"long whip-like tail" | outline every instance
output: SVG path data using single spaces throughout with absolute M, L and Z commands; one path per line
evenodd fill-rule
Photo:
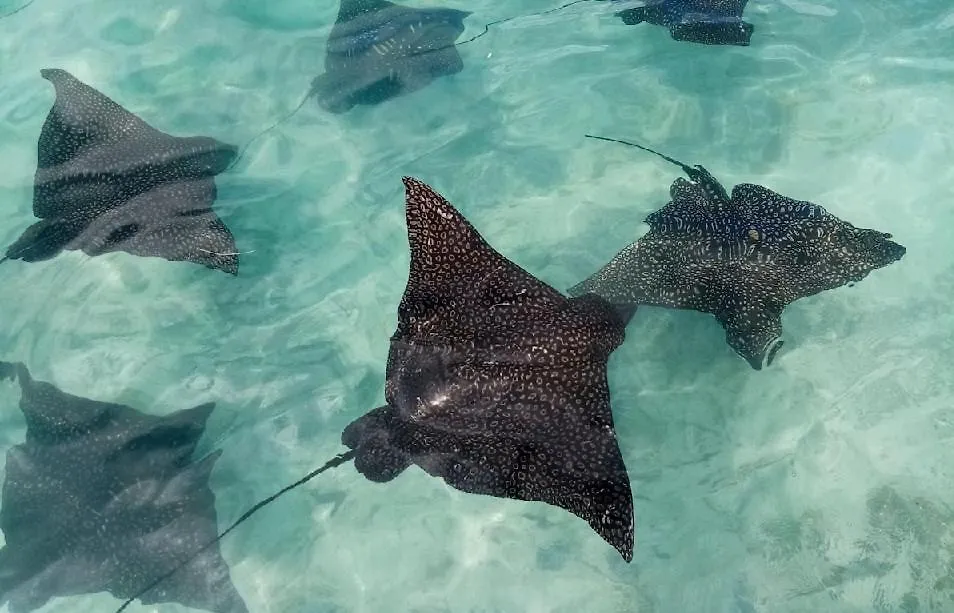
M 647 147 L 629 141 L 607 137 L 584 134 L 585 137 L 632 146 L 653 154 L 679 167 L 694 181 L 705 189 L 709 196 L 715 199 L 718 204 L 727 205 L 731 200 L 729 194 L 721 184 L 705 167 L 698 165 L 692 166 Z
M 584 136 L 589 138 L 622 144 L 635 147 L 658 156 L 663 159 L 679 167 L 685 172 L 691 176 L 697 170 L 687 164 L 647 147 L 629 141 L 607 137 L 585 134 Z
M 251 507 L 222 532 L 197 550 L 188 558 L 166 573 L 160 576 L 144 587 L 136 594 L 128 599 L 117 609 L 116 613 L 121 613 L 135 600 L 158 585 L 194 560 L 200 554 L 216 543 L 262 508 L 274 501 L 286 493 L 304 484 L 329 469 L 334 468 L 353 459 L 356 453 L 352 450 L 338 455 L 331 459 L 319 468 L 314 470 L 295 482 L 285 487 L 268 497 L 260 501 Z

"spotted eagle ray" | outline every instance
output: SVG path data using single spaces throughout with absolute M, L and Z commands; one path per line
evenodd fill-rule
M 653 153 L 682 168 L 692 180 L 676 179 L 670 189 L 671 201 L 645 219 L 651 231 L 621 251 L 602 269 L 568 291 L 571 296 L 594 293 L 615 304 L 644 304 L 712 313 L 725 329 L 727 343 L 756 370 L 770 364 L 783 344 L 781 318 L 784 307 L 799 299 L 862 280 L 871 272 L 903 258 L 906 248 L 890 240 L 892 235 L 875 230 L 854 227 L 811 202 L 794 200 L 759 185 L 742 183 L 734 187 L 731 195 L 701 164 L 693 167 L 634 143 L 587 135 L 593 138 L 624 143 Z
M 748 0 L 648 0 L 643 6 L 623 10 L 616 13 L 625 24 L 634 25 L 646 22 L 668 28 L 674 40 L 713 45 L 731 45 L 748 46 L 754 29 L 753 25 L 742 20 L 742 16 Z
M 5 258 L 33 262 L 50 259 L 64 250 L 81 250 L 91 257 L 120 250 L 134 255 L 159 257 L 172 261 L 189 261 L 237 275 L 238 255 L 231 232 L 211 208 L 216 196 L 214 176 L 224 171 L 235 158 L 236 148 L 208 137 L 174 137 L 155 129 L 101 93 L 61 69 L 43 69 L 40 74 L 55 87 L 56 98 L 38 138 L 38 162 L 34 180 L 33 213 L 40 221 L 29 227 L 6 251 Z
M 633 507 L 629 479 L 615 438 L 606 373 L 608 356 L 624 340 L 624 323 L 611 306 L 594 295 L 568 299 L 494 250 L 450 203 L 422 182 L 406 177 L 408 235 L 411 251 L 410 272 L 388 358 L 384 406 L 375 409 L 346 427 L 341 440 L 355 452 L 355 468 L 372 481 L 389 481 L 413 464 L 462 491 L 522 500 L 541 501 L 564 508 L 582 518 L 628 561 L 633 549 Z
M 455 74 L 463 70 L 463 62 L 454 44 L 464 30 L 463 19 L 472 13 L 459 10 L 438 8 L 420 9 L 406 7 L 383 0 L 341 0 L 338 16 L 328 39 L 324 72 L 313 80 L 311 91 L 322 107 L 331 112 L 344 113 L 356 105 L 375 105 L 394 97 L 421 89 L 439 77 Z
M 0 551 L 0 605 L 8 602 L 10 613 L 24 613 L 40 608 L 51 599 L 105 591 L 124 599 L 140 591 L 157 576 L 184 563 L 188 568 L 160 586 L 146 589 L 139 597 L 144 604 L 171 602 L 216 613 L 244 613 L 248 610 L 231 581 L 228 568 L 218 548 L 209 547 L 196 556 L 195 550 L 216 536 L 217 526 L 214 495 L 207 482 L 220 451 L 193 463 L 191 458 L 214 405 L 205 404 L 164 416 L 147 415 L 127 406 L 95 401 L 66 394 L 49 383 L 34 381 L 23 364 L 1 363 L 0 375 L 18 378 L 21 389 L 20 408 L 27 422 L 26 441 L 7 451 L 0 517 L 5 544 Z
M 389 482 L 413 464 L 464 492 L 528 501 L 542 501 L 566 510 L 583 519 L 629 563 L 633 556 L 634 532 L 633 500 L 629 479 L 615 436 L 606 371 L 609 355 L 624 341 L 624 319 L 611 304 L 592 294 L 568 299 L 494 250 L 450 203 L 421 181 L 405 176 L 406 216 L 410 249 L 410 270 L 387 360 L 384 404 L 347 425 L 341 439 L 350 450 L 253 506 L 211 542 L 209 546 L 275 499 L 331 468 L 352 460 L 360 473 L 373 482 Z

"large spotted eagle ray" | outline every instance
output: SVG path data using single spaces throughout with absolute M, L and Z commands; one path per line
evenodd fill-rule
M 0 605 L 8 603 L 10 613 L 24 613 L 40 608 L 50 599 L 105 591 L 124 599 L 138 593 L 143 604 L 171 602 L 216 613 L 246 613 L 247 608 L 230 580 L 228 568 L 217 547 L 209 547 L 196 556 L 195 551 L 217 535 L 215 498 L 207 482 L 220 451 L 194 462 L 191 458 L 214 405 L 205 404 L 164 416 L 147 415 L 131 407 L 72 396 L 47 383 L 34 381 L 23 364 L 0 363 L 0 377 L 18 378 L 21 389 L 20 408 L 26 420 L 26 441 L 7 450 L 0 516 L 5 543 L 0 550 Z M 164 584 L 146 588 L 155 577 L 184 564 L 188 567 Z
M 635 25 L 646 22 L 668 28 L 674 40 L 713 45 L 749 45 L 755 27 L 741 19 L 748 0 L 647 0 L 643 6 L 625 9 L 616 13 L 626 25 Z
M 38 160 L 34 183 L 33 212 L 41 220 L 31 226 L 6 250 L 5 258 L 34 262 L 52 258 L 64 250 L 81 250 L 91 256 L 120 251 L 135 255 L 159 257 L 172 261 L 189 261 L 237 275 L 238 255 L 232 234 L 211 208 L 217 194 L 213 177 L 226 169 L 236 157 L 236 148 L 208 137 L 174 137 L 155 129 L 107 97 L 61 69 L 43 69 L 40 74 L 53 84 L 57 96 L 38 138 Z
M 645 219 L 651 231 L 621 251 L 598 272 L 569 290 L 570 296 L 594 293 L 615 304 L 632 306 L 644 304 L 712 313 L 725 329 L 727 343 L 756 370 L 770 364 L 782 345 L 781 311 L 793 301 L 864 279 L 872 271 L 901 259 L 906 248 L 891 240 L 891 234 L 856 227 L 810 202 L 794 200 L 756 184 L 738 184 L 730 194 L 701 164 L 692 167 L 634 143 L 587 135 L 636 147 L 653 153 L 682 168 L 692 180 L 676 179 L 670 189 L 671 201 Z
M 634 539 L 633 499 L 629 479 L 615 436 L 606 371 L 609 355 L 624 339 L 625 316 L 596 295 L 567 298 L 494 250 L 452 205 L 423 182 L 405 176 L 407 228 L 411 253 L 409 279 L 398 309 L 398 326 L 391 339 L 386 371 L 385 403 L 346 426 L 341 439 L 350 450 L 252 507 L 208 545 L 227 534 L 262 507 L 323 472 L 353 459 L 356 469 L 372 482 L 389 482 L 413 464 L 461 491 L 504 498 L 551 503 L 581 517 L 627 561 L 632 560 Z
M 389 481 L 413 463 L 462 491 L 515 499 L 543 501 L 561 507 L 581 517 L 629 561 L 633 545 L 632 497 L 628 478 L 615 438 L 606 373 L 608 356 L 623 341 L 623 321 L 611 306 L 594 295 L 568 299 L 495 251 L 451 204 L 420 181 L 405 177 L 411 262 L 408 284 L 398 310 L 398 327 L 391 339 L 385 395 L 387 403 L 347 426 L 341 440 L 355 452 L 355 467 L 372 481 Z
M 455 74 L 463 69 L 463 63 L 454 43 L 464 30 L 463 20 L 471 13 L 454 9 L 434 8 L 419 9 L 402 6 L 385 0 L 341 0 L 338 16 L 328 39 L 325 63 L 326 72 L 313 79 L 311 91 L 322 107 L 334 113 L 342 113 L 357 105 L 374 105 L 394 97 L 421 89 L 439 77 Z

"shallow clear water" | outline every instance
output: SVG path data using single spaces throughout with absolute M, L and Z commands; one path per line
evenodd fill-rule
M 385 485 L 369 483 L 350 467 L 336 469 L 271 506 L 224 540 L 222 550 L 251 612 L 633 612 L 643 613 L 954 612 L 954 255 L 950 229 L 954 223 L 954 8 L 945 0 L 752 0 L 745 15 L 756 27 L 751 48 L 707 47 L 673 42 L 661 27 L 623 27 L 603 2 L 585 2 L 559 12 L 507 22 L 461 48 L 465 70 L 410 95 L 338 116 L 310 104 L 253 145 L 239 167 L 219 178 L 218 210 L 246 253 L 238 279 L 191 265 L 117 254 L 92 258 L 71 251 L 44 263 L 0 265 L 0 359 L 24 361 L 35 375 L 73 394 L 129 404 L 160 415 L 213 399 L 217 403 L 201 451 L 223 448 L 212 482 L 223 527 L 252 503 L 340 452 L 341 427 L 383 400 L 384 362 L 409 264 L 400 176 L 415 175 L 445 194 L 498 250 L 558 289 L 581 281 L 646 230 L 640 220 L 665 202 L 676 169 L 632 149 L 582 138 L 585 132 L 640 140 L 693 163 L 703 163 L 728 185 L 747 181 L 816 203 L 859 226 L 889 231 L 909 249 L 904 259 L 857 284 L 797 302 L 783 314 L 786 344 L 772 368 L 754 372 L 725 345 L 721 328 L 708 315 L 648 308 L 639 311 L 609 366 L 618 436 L 636 495 L 637 546 L 630 565 L 583 523 L 557 507 L 462 494 L 413 468 Z M 0 243 L 10 244 L 33 219 L 30 207 L 38 133 L 54 96 L 39 69 L 61 66 L 166 133 L 209 135 L 240 146 L 298 105 L 323 63 L 325 41 L 338 8 L 335 2 L 236 0 L 136 3 L 119 0 L 40 0 L 0 23 Z M 485 22 L 558 6 L 555 0 L 440 2 L 472 12 L 463 39 L 480 33 Z M 0 448 L 24 440 L 15 385 L 0 385 Z M 52 601 L 42 611 L 111 611 L 119 602 L 100 594 Z M 130 611 L 183 611 L 182 607 L 136 605 Z M 0 15 L 23 3 L 0 0 Z

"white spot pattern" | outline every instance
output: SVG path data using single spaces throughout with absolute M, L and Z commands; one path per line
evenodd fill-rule
M 604 268 L 570 290 L 571 296 L 592 292 L 615 304 L 645 304 L 713 313 L 725 329 L 727 343 L 756 370 L 770 364 L 782 344 L 781 313 L 785 306 L 799 299 L 863 279 L 872 271 L 898 260 L 906 253 L 904 247 L 890 240 L 891 235 L 851 225 L 813 203 L 793 200 L 756 184 L 737 184 L 728 203 L 713 200 L 710 195 L 717 191 L 680 178 L 671 187 L 672 201 L 646 219 L 651 231 L 616 255 Z
M 161 417 L 144 414 L 128 406 L 100 402 L 66 394 L 48 383 L 34 381 L 24 366 L 0 363 L 0 375 L 18 376 L 22 392 L 20 406 L 27 423 L 26 441 L 8 450 L 0 522 L 7 543 L 0 551 L 0 602 L 9 601 L 11 612 L 26 613 L 44 605 L 50 598 L 107 591 L 124 600 L 194 554 L 196 550 L 216 536 L 217 526 L 214 497 L 207 480 L 220 452 L 216 452 L 195 463 L 190 460 L 214 405 L 207 404 Z M 244 613 L 248 612 L 232 581 L 217 544 L 203 552 L 183 569 L 139 598 L 144 603 L 173 602 L 217 613 Z
M 45 121 L 38 142 L 38 164 L 35 176 L 33 211 L 40 221 L 29 227 L 7 250 L 6 257 L 32 262 L 52 258 L 63 250 L 81 250 L 91 256 L 117 251 L 175 261 L 190 261 L 237 275 L 238 265 L 237 249 L 231 232 L 211 209 L 217 193 L 213 177 L 224 171 L 236 156 L 236 148 L 207 137 L 173 137 L 156 130 L 101 93 L 60 69 L 43 69 L 40 74 L 54 85 L 57 98 Z
M 436 78 L 457 73 L 463 69 L 463 62 L 453 43 L 464 31 L 463 19 L 471 13 L 453 9 L 420 9 L 406 7 L 382 0 L 342 0 L 337 19 L 328 39 L 325 63 L 325 72 L 314 79 L 311 90 L 322 107 L 331 112 L 343 113 L 358 105 L 374 105 L 394 97 L 422 89 Z
M 386 406 L 373 410 L 346 427 L 341 440 L 356 452 L 355 467 L 373 481 L 389 481 L 413 463 L 462 491 L 515 499 L 541 501 L 564 508 L 582 518 L 629 562 L 633 548 L 633 502 L 629 479 L 616 441 L 606 374 L 607 357 L 624 340 L 623 323 L 609 304 L 593 295 L 569 300 L 495 251 L 450 203 L 419 180 L 406 177 L 407 219 L 411 256 L 408 284 L 398 310 L 398 326 L 392 338 L 386 373 Z

